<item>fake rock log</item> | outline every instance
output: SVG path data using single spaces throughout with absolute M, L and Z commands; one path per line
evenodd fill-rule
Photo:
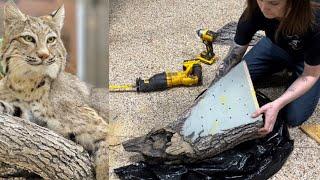
M 236 66 L 209 87 L 206 92 L 201 95 L 190 108 L 186 111 L 173 123 L 165 127 L 151 131 L 147 135 L 123 142 L 123 145 L 126 151 L 138 152 L 154 162 L 158 160 L 169 162 L 190 162 L 211 157 L 223 151 L 231 148 L 245 141 L 253 139 L 258 137 L 257 130 L 262 127 L 263 123 L 262 116 L 253 119 L 249 116 L 259 107 L 247 67 L 244 61 Z

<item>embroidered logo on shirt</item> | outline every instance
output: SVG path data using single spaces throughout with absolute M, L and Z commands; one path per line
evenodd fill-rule
M 289 47 L 293 50 L 299 50 L 303 48 L 302 38 L 300 36 L 296 35 L 291 36 L 287 35 L 285 38 L 288 43 Z

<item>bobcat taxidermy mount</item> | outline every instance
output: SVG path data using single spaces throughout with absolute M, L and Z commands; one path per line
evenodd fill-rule
M 5 76 L 0 82 L 0 112 L 9 114 L 27 120 L 54 131 L 59 134 L 83 146 L 93 156 L 95 167 L 96 178 L 100 180 L 104 179 L 108 179 L 108 157 L 107 134 L 107 116 L 101 108 L 103 105 L 97 103 L 92 95 L 94 89 L 74 76 L 64 71 L 66 64 L 66 50 L 61 39 L 61 30 L 63 26 L 64 18 L 64 5 L 49 15 L 38 17 L 32 17 L 24 14 L 18 9 L 14 3 L 9 2 L 4 5 L 4 31 L 3 42 L 1 50 L 1 61 Z

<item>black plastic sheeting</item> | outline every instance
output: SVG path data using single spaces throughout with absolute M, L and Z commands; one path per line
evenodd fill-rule
M 150 179 L 154 180 L 158 179 L 175 180 L 196 180 L 211 179 L 215 180 L 230 179 L 234 180 L 245 179 L 255 179 L 259 180 L 263 179 L 267 179 L 281 169 L 281 168 L 293 149 L 293 140 L 290 139 L 288 129 L 279 113 L 276 123 L 272 132 L 265 137 L 245 142 L 240 144 L 233 148 L 211 158 L 190 164 L 169 165 L 165 164 L 150 164 L 146 162 L 141 162 L 131 165 L 118 168 L 114 170 L 120 179 L 130 179 L 139 180 Z M 271 101 L 261 93 L 257 92 L 257 98 L 260 105 L 263 105 Z

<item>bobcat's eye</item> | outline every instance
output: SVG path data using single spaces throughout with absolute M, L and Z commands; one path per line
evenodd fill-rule
M 47 39 L 47 43 L 53 43 L 56 39 L 56 37 L 52 37 L 54 36 L 50 37 Z
M 31 36 L 30 35 L 27 35 L 23 36 L 23 38 L 25 41 L 35 43 L 35 39 Z

